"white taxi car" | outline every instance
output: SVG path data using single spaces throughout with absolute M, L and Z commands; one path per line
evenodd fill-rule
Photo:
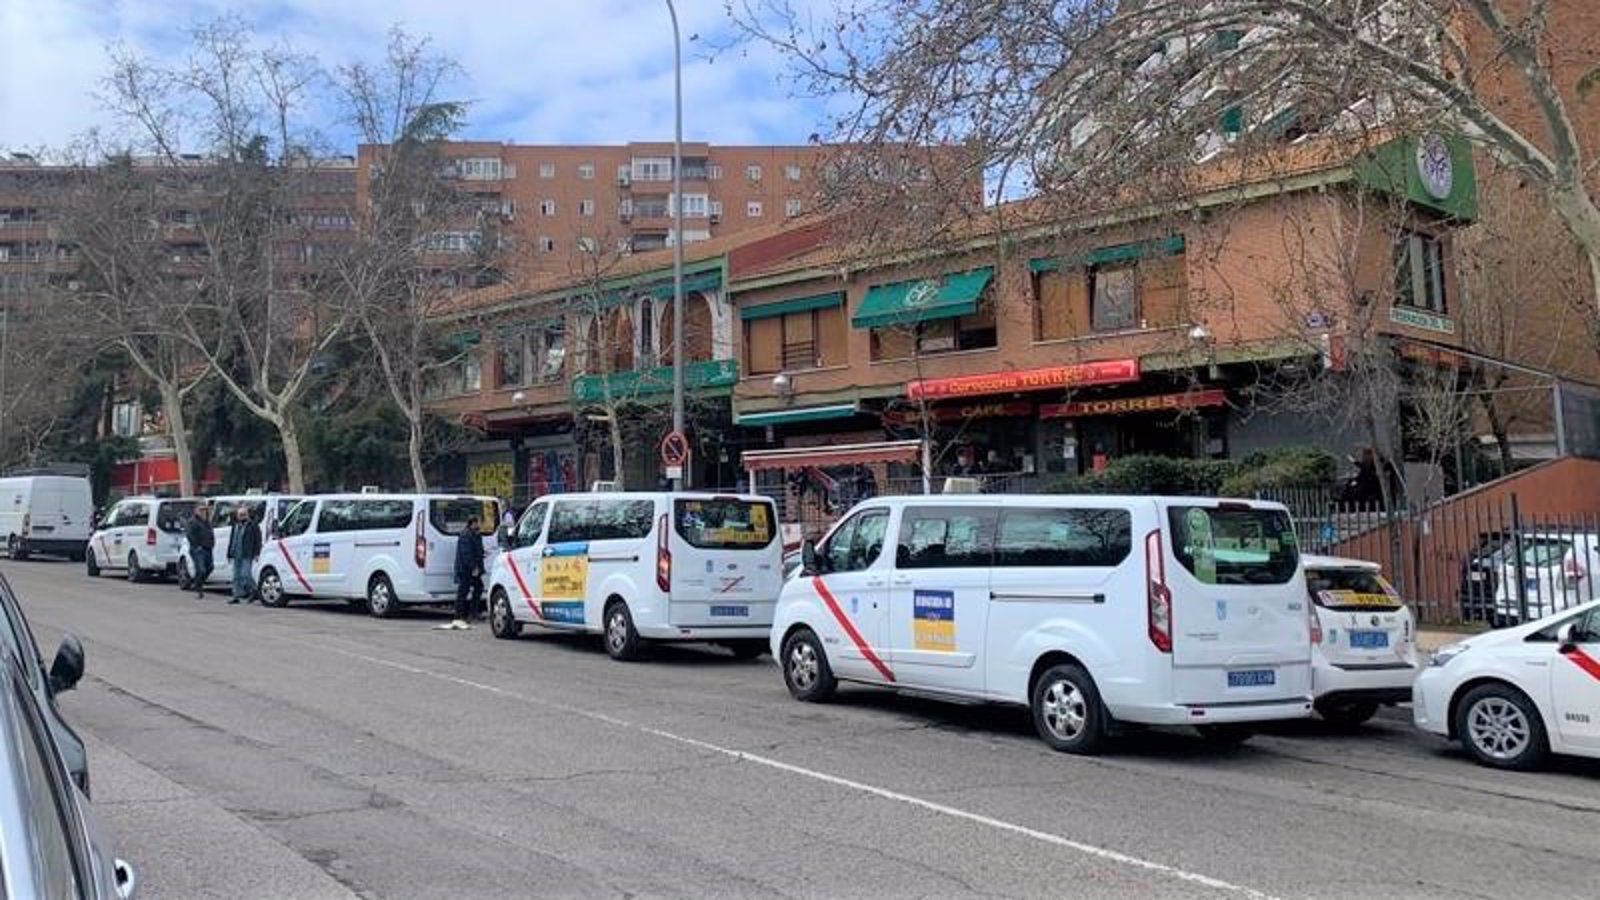
M 1415 683 L 1412 697 L 1414 721 L 1419 728 L 1461 741 L 1475 759 L 1486 766 L 1511 769 L 1535 769 L 1550 752 L 1600 758 L 1600 600 L 1517 627 L 1486 633 L 1439 649 Z
M 1374 716 L 1380 706 L 1410 701 L 1411 689 L 1420 667 L 1415 647 L 1415 628 L 1412 614 L 1393 587 L 1383 577 L 1377 563 L 1338 557 L 1307 555 L 1302 558 L 1311 608 L 1312 670 L 1314 705 L 1321 718 L 1344 726 L 1357 726 Z

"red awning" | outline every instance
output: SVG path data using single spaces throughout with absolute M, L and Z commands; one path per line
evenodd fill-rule
M 922 442 L 918 440 L 894 441 L 755 451 L 745 451 L 741 458 L 741 466 L 747 470 L 765 470 L 875 463 L 900 463 L 919 464 L 922 456 Z

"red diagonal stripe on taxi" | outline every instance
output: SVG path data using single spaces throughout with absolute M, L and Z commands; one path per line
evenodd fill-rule
M 894 682 L 895 678 L 892 672 L 875 653 L 842 610 L 835 598 L 825 585 L 821 577 L 812 577 L 812 584 L 830 612 L 865 659 L 875 667 L 887 681 Z
M 515 562 L 514 557 L 509 551 L 504 555 L 525 602 L 536 619 L 544 620 L 538 605 L 534 602 L 520 569 Z
M 1561 654 L 1596 680 L 1600 680 L 1600 661 L 1589 655 L 1581 649 L 1575 647 L 1565 651 Z
M 312 587 L 307 581 L 298 567 L 293 560 L 282 539 L 276 541 L 279 550 L 290 569 L 293 574 L 308 594 L 312 593 Z

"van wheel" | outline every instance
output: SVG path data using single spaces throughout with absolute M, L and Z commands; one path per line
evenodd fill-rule
M 96 558 L 93 552 L 89 551 L 84 554 L 84 558 L 86 561 L 86 572 L 89 578 L 98 578 L 101 573 L 100 567 Z
M 24 561 L 28 559 L 29 553 L 26 542 L 15 535 L 11 535 L 8 539 L 7 545 L 9 558 L 13 560 Z
M 604 638 L 607 652 L 614 659 L 620 661 L 632 661 L 639 658 L 642 642 L 636 630 L 626 603 L 619 599 L 607 605 L 604 616 L 605 629 Z
M 393 585 L 387 576 L 382 573 L 377 573 L 369 581 L 367 592 L 367 607 L 370 614 L 375 617 L 382 618 L 391 618 L 397 610 L 398 605 L 395 600 Z
M 262 606 L 280 608 L 287 605 L 287 596 L 284 590 L 280 575 L 272 568 L 265 568 L 258 579 L 257 591 Z
M 1196 726 L 1199 736 L 1207 743 L 1220 748 L 1230 748 L 1240 746 L 1253 737 L 1254 732 L 1250 727 L 1230 724 Z
M 503 589 L 496 588 L 491 596 L 489 613 L 491 632 L 495 637 L 503 639 L 514 639 L 522 633 L 522 623 L 515 619 L 506 593 Z
M 1103 747 L 1106 737 L 1105 719 L 1096 685 L 1086 671 L 1074 664 L 1060 664 L 1047 669 L 1035 683 L 1032 696 L 1032 711 L 1036 729 L 1043 740 L 1054 750 L 1085 755 L 1097 753 Z
M 146 580 L 145 573 L 140 567 L 136 551 L 130 551 L 127 561 L 126 578 L 131 583 L 140 583 Z
M 768 650 L 767 642 L 759 639 L 735 641 L 724 644 L 737 660 L 753 660 L 758 658 Z
M 781 649 L 781 663 L 786 686 L 793 697 L 804 702 L 824 702 L 831 698 L 837 689 L 837 680 L 831 671 L 824 649 L 814 632 L 805 627 L 796 631 L 786 639 Z
M 1375 716 L 1379 708 L 1379 703 L 1367 701 L 1356 701 L 1337 704 L 1320 704 L 1315 707 L 1320 717 L 1331 724 L 1344 728 L 1357 728 Z
M 1549 751 L 1548 740 L 1543 722 L 1537 709 L 1525 695 L 1509 685 L 1493 683 L 1474 688 L 1457 705 L 1455 732 L 1475 760 L 1484 765 L 1501 769 L 1530 770 L 1542 764 Z
M 186 591 L 191 588 L 191 575 L 188 562 L 186 558 L 180 556 L 177 566 L 176 580 L 177 586 L 180 590 Z

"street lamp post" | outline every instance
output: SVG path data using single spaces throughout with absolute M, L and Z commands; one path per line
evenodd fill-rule
M 684 232 L 682 216 L 682 93 L 681 40 L 678 20 L 673 0 L 665 0 L 672 23 L 674 42 L 674 91 L 675 125 L 672 171 L 673 264 L 672 351 L 672 426 L 674 431 L 682 433 L 685 426 L 684 403 L 683 330 L 684 326 L 683 301 L 683 250 Z M 687 485 L 688 467 L 686 459 L 679 476 L 672 479 L 672 489 L 677 492 Z

